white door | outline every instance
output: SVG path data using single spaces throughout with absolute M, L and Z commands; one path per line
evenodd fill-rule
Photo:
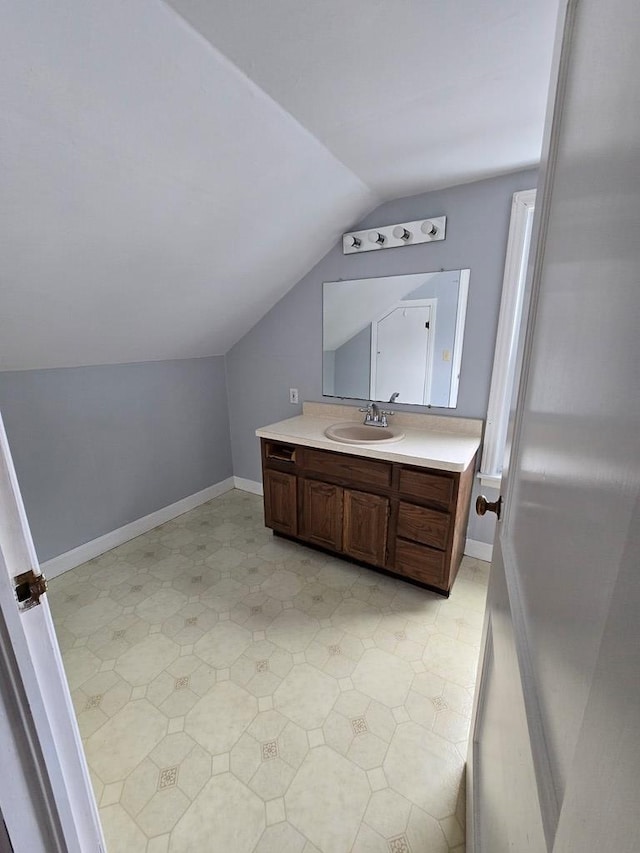
M 372 325 L 372 350 L 373 362 L 371 399 L 387 401 L 397 392 L 397 402 L 429 403 L 432 366 L 432 347 L 435 306 L 426 300 L 401 302 Z
M 21 611 L 14 590 L 14 578 L 31 570 L 39 576 L 39 569 L 22 502 L 4 428 L 0 418 L 0 741 L 2 748 L 0 791 L 0 809 L 14 850 L 18 853 L 54 853 L 58 850 L 73 853 L 100 853 L 105 850 L 97 809 L 51 617 L 45 593 L 38 605 Z
M 519 394 L 513 422 L 509 468 L 503 479 L 504 512 L 498 526 L 491 574 L 484 647 L 469 763 L 468 847 L 475 853 L 602 853 L 637 853 L 640 847 L 637 792 L 640 775 L 640 242 L 638 235 L 640 209 L 640 61 L 637 45 L 640 29 L 637 0 L 611 0 L 605 11 L 597 0 L 571 0 L 564 23 L 553 121 L 548 123 L 543 158 L 543 176 L 532 245 L 531 298 Z

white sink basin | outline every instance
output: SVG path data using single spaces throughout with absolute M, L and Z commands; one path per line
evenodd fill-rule
M 374 443 L 379 444 L 396 442 L 404 438 L 404 433 L 395 427 L 375 427 L 353 422 L 346 422 L 333 424 L 324 431 L 325 436 L 331 440 L 336 442 L 350 444 L 369 444 Z

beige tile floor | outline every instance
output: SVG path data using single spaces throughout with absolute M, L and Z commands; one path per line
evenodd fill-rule
M 463 853 L 464 767 L 489 565 L 466 557 L 449 600 L 407 584 L 272 536 L 264 527 L 260 498 L 235 490 L 51 581 L 50 600 L 110 853 L 253 853 Z

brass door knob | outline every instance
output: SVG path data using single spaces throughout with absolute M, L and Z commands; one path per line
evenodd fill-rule
M 492 502 L 488 501 L 484 495 L 479 495 L 476 501 L 476 513 L 480 516 L 484 516 L 488 512 L 494 512 L 499 519 L 501 514 L 502 496 L 500 496 L 496 501 Z

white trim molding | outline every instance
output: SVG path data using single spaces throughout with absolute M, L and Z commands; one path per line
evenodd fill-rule
M 536 195 L 536 189 L 514 193 L 513 197 L 501 301 L 487 415 L 480 472 L 480 478 L 500 478 L 502 469 L 518 350 L 518 344 L 524 300 L 524 290 Z
M 475 475 L 483 488 L 492 488 L 498 490 L 501 488 L 502 476 L 500 475 L 494 475 L 484 474 L 480 472 Z
M 489 562 L 492 561 L 493 544 L 467 538 L 465 542 L 464 555 Z
M 233 476 L 234 488 L 261 496 L 263 495 L 263 483 L 244 478 Z
M 54 578 L 118 546 L 151 530 L 156 527 L 181 515 L 235 488 L 259 496 L 263 496 L 263 483 L 235 476 L 227 479 L 88 542 L 43 563 L 41 569 L 48 579 Z M 464 555 L 491 562 L 493 545 L 467 538 L 465 544 Z
M 123 526 L 47 561 L 41 565 L 42 572 L 50 579 L 82 564 L 130 540 L 231 490 L 235 487 L 235 478 L 229 478 Z

